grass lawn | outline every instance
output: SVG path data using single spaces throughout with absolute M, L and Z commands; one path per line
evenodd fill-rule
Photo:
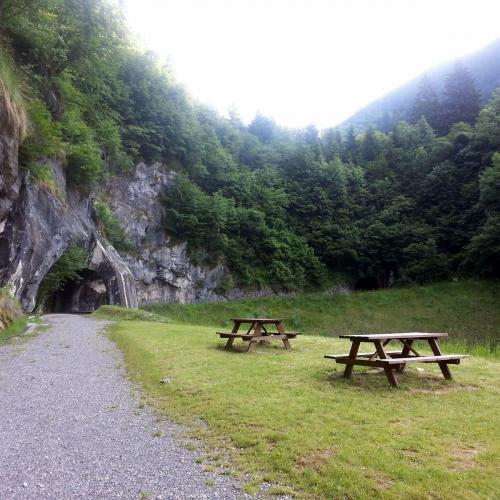
M 144 399 L 163 415 L 189 425 L 190 433 L 206 451 L 205 466 L 211 468 L 225 464 L 227 472 L 245 477 L 247 491 L 257 493 L 263 481 L 271 484 L 269 493 L 319 498 L 495 498 L 500 490 L 499 462 L 500 458 L 500 361 L 497 355 L 475 356 L 451 368 L 455 381 L 444 381 L 438 367 L 431 365 L 409 366 L 405 374 L 400 377 L 401 389 L 391 389 L 383 372 L 355 367 L 352 380 L 346 381 L 341 376 L 343 367 L 323 358 L 323 354 L 345 352 L 349 345 L 337 339 L 310 334 L 306 327 L 307 320 L 329 303 L 340 304 L 343 314 L 334 308 L 322 312 L 314 325 L 314 333 L 338 333 L 339 323 L 353 325 L 348 331 L 359 331 L 366 320 L 358 318 L 360 314 L 369 313 L 376 327 L 365 330 L 456 330 L 461 340 L 469 324 L 480 334 L 490 335 L 500 324 L 499 286 L 495 284 L 469 283 L 472 307 L 463 299 L 465 284 L 435 285 L 427 288 L 353 295 L 346 297 L 325 296 L 325 302 L 296 296 L 294 313 L 302 319 L 306 335 L 292 342 L 293 351 L 285 351 L 279 342 L 259 347 L 251 354 L 223 349 L 224 342 L 216 337 L 214 326 L 237 312 L 241 315 L 252 314 L 267 304 L 266 313 L 289 317 L 283 309 L 290 299 L 263 299 L 225 304 L 155 308 L 156 313 L 163 312 L 175 320 L 168 323 L 145 321 L 123 321 L 112 325 L 111 336 L 123 350 L 129 373 L 144 388 Z M 472 306 L 481 304 L 483 316 Z M 243 348 L 243 343 L 235 340 L 235 348 Z M 464 343 L 456 352 L 464 352 L 467 347 Z M 165 378 L 172 380 L 170 384 L 159 384 Z M 459 305 L 453 306 L 454 295 Z
M 258 317 L 286 317 L 286 326 L 290 330 L 319 335 L 334 336 L 344 333 L 391 332 L 410 331 L 448 331 L 451 343 L 466 344 L 468 350 L 476 349 L 484 353 L 500 346 L 500 281 L 471 281 L 432 284 L 428 286 L 339 295 L 316 293 L 285 297 L 264 298 L 189 305 L 175 304 L 163 304 L 144 306 L 146 310 L 165 316 L 173 321 L 199 325 L 232 326 L 228 318 L 249 316 Z

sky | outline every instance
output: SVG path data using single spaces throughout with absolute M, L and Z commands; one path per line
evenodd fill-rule
M 300 128 L 312 123 L 319 128 L 334 126 L 346 119 L 360 108 L 432 67 L 475 51 L 500 37 L 500 1 L 495 0 L 148 0 L 122 0 L 126 10 L 129 25 L 141 43 L 171 65 L 178 80 L 183 83 L 192 97 L 226 115 L 230 108 L 235 107 L 246 124 L 258 113 L 274 118 L 280 125 Z

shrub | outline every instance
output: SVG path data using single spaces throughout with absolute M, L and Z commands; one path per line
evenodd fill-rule
M 33 166 L 37 161 L 56 156 L 62 156 L 62 152 L 63 148 L 60 125 L 53 120 L 45 104 L 38 99 L 34 99 L 28 103 L 29 123 L 29 130 L 26 140 L 20 149 L 20 163 L 31 170 Z
M 99 220 L 99 225 L 104 235 L 117 251 L 122 251 L 130 254 L 134 249 L 134 247 L 127 237 L 126 233 L 106 203 L 102 201 L 95 202 L 95 207 Z

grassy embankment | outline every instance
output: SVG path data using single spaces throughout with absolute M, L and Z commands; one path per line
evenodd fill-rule
M 270 482 L 270 493 L 290 493 L 300 497 L 331 498 L 493 498 L 500 489 L 498 470 L 500 446 L 497 430 L 500 425 L 500 362 L 496 354 L 486 354 L 500 325 L 500 283 L 468 282 L 436 285 L 421 288 L 355 294 L 348 296 L 313 295 L 188 306 L 173 305 L 153 307 L 155 313 L 169 315 L 170 323 L 123 321 L 112 326 L 111 335 L 122 349 L 132 377 L 143 385 L 145 401 L 153 405 L 161 414 L 190 425 L 190 435 L 206 448 L 205 467 L 213 468 L 229 461 L 228 472 L 251 474 L 245 488 L 255 493 L 262 481 Z M 327 336 L 345 332 L 402 330 L 450 331 L 454 345 L 446 344 L 446 352 L 473 350 L 475 357 L 451 368 L 456 380 L 447 383 L 434 365 L 411 366 L 400 378 L 402 388 L 394 391 L 378 371 L 355 368 L 353 379 L 346 382 L 333 361 L 324 359 L 322 354 L 345 352 L 347 343 Z M 289 318 L 288 325 L 304 330 L 305 335 L 293 343 L 293 351 L 286 352 L 278 343 L 257 348 L 256 353 L 228 352 L 213 332 L 232 315 L 276 315 Z M 171 384 L 159 384 L 164 377 L 171 379 Z M 485 339 L 477 346 L 472 337 Z
M 26 329 L 27 319 L 23 313 L 19 305 L 8 293 L 1 289 L 0 290 L 0 342 L 8 340 L 21 334 Z

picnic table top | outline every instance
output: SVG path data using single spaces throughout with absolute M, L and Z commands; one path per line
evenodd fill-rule
M 281 322 L 284 320 L 281 318 L 230 318 L 230 320 L 234 322 L 247 323 L 259 322 L 262 323 L 272 323 Z
M 373 334 L 351 335 L 340 335 L 339 338 L 354 340 L 369 341 L 379 340 L 400 339 L 427 339 L 441 337 L 445 337 L 449 335 L 446 333 L 412 332 L 408 332 L 404 333 L 393 333 Z

